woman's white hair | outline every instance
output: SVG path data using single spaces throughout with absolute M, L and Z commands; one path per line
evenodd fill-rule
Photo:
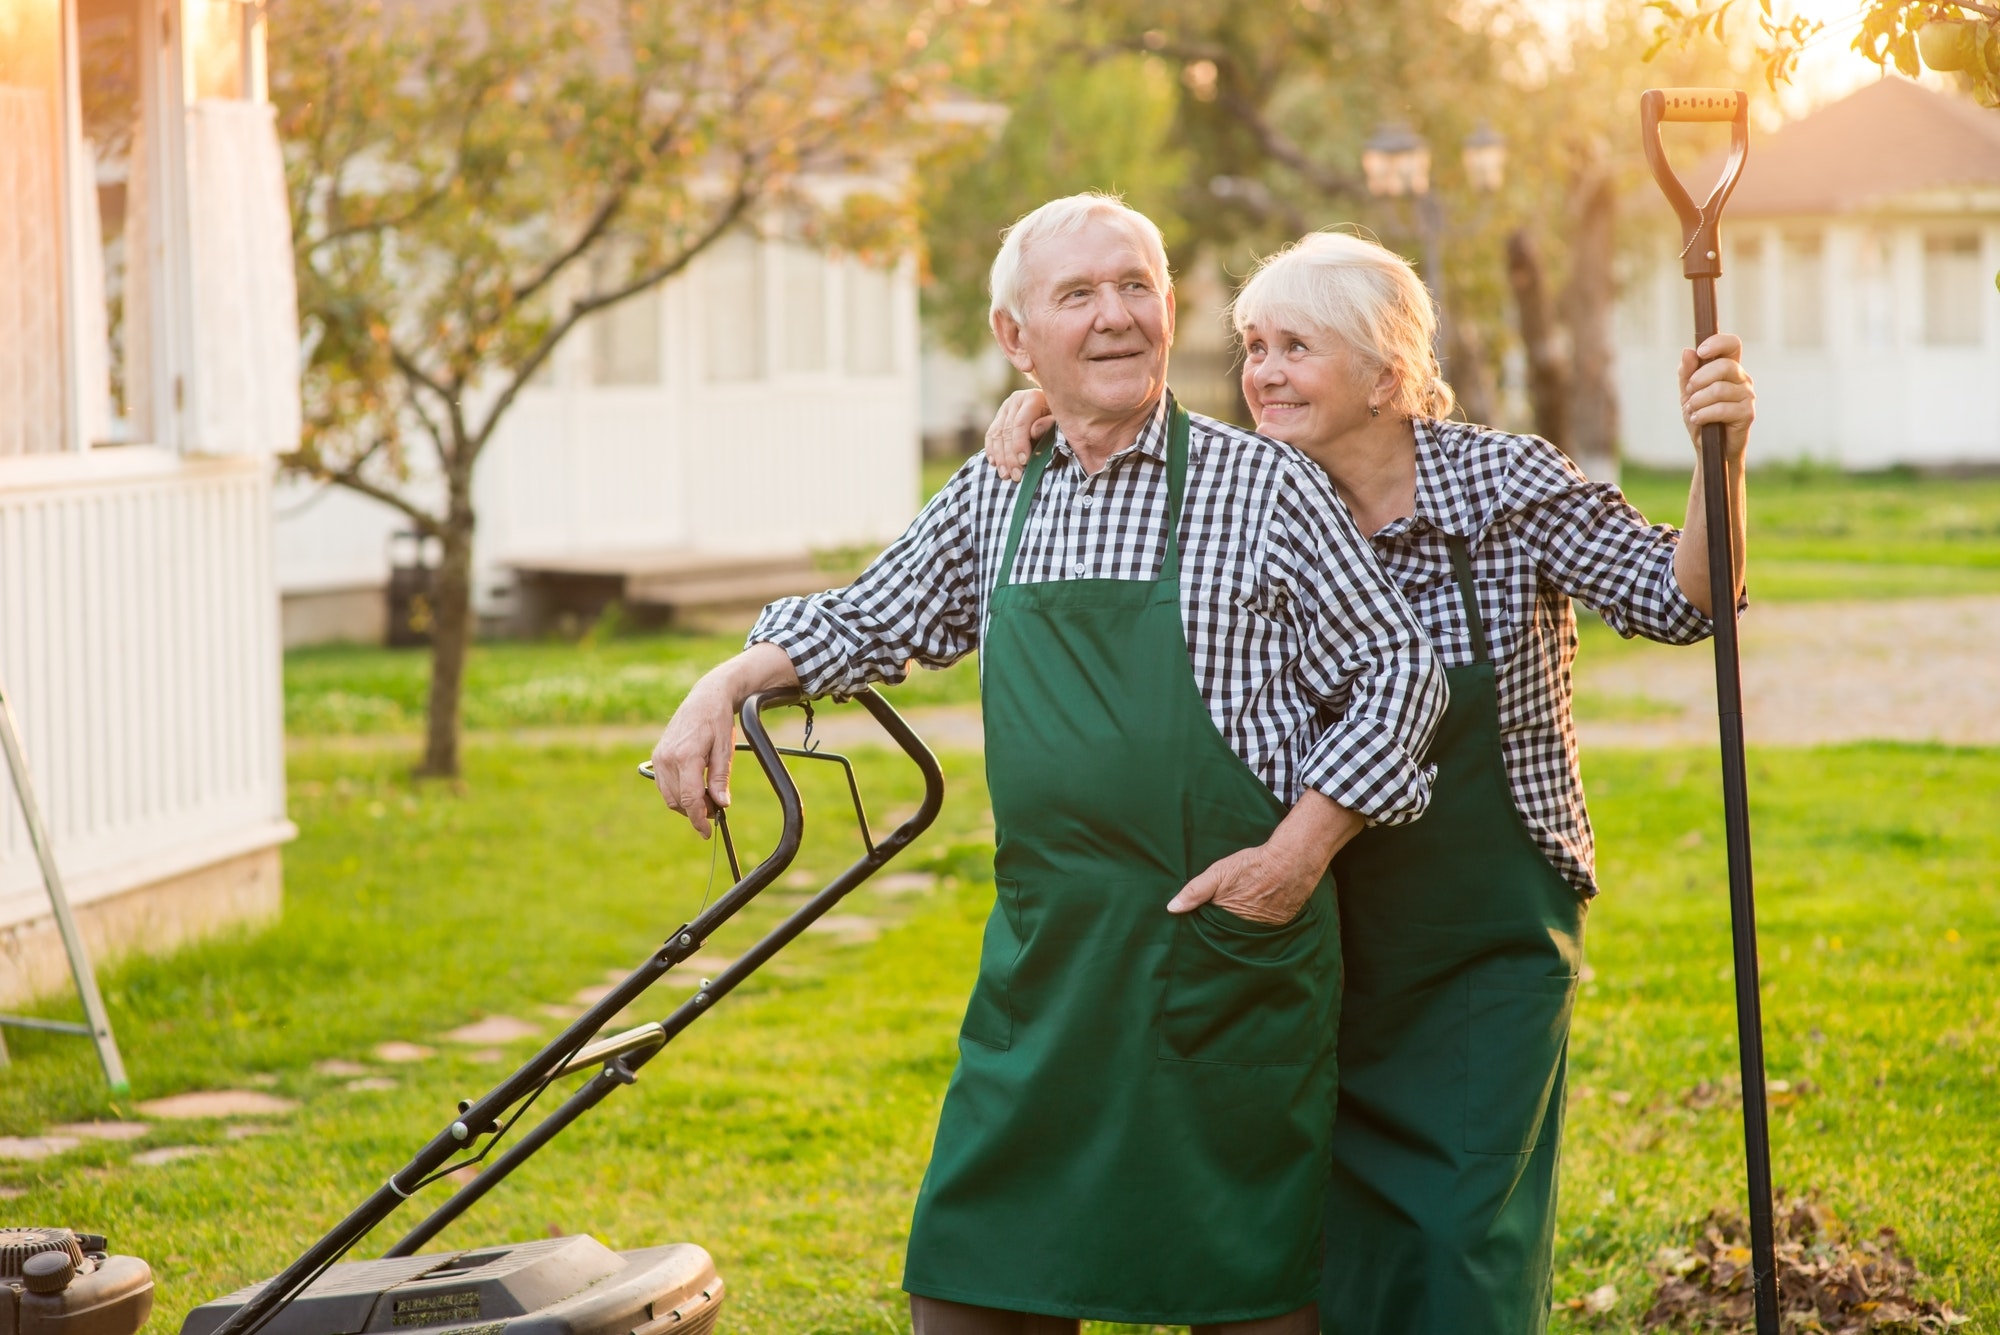
M 1003 241 L 989 274 L 990 315 L 1005 310 L 1018 322 L 1023 318 L 1021 283 L 1022 257 L 1027 247 L 1074 234 L 1094 219 L 1108 219 L 1127 230 L 1148 254 L 1164 291 L 1171 278 L 1162 232 L 1153 221 L 1124 203 L 1118 195 L 1093 191 L 1050 200 L 1016 221 L 1002 233 Z
M 1453 409 L 1454 395 L 1442 377 L 1434 348 L 1438 316 L 1430 294 L 1407 260 L 1373 241 L 1347 232 L 1313 232 L 1263 260 L 1231 304 L 1232 321 L 1239 336 L 1253 326 L 1268 333 L 1283 329 L 1297 334 L 1331 336 L 1354 350 L 1373 372 L 1390 370 L 1397 385 L 1389 400 L 1379 406 L 1406 417 L 1444 417 Z

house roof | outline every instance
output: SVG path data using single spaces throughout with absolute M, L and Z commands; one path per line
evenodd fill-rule
M 1916 194 L 1940 190 L 2000 187 L 2000 114 L 1899 77 L 1886 77 L 1753 143 L 1744 176 L 1727 206 L 1731 217 L 1821 215 L 1865 210 Z

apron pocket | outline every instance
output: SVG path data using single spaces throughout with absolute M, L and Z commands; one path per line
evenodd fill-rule
M 1010 879 L 995 877 L 996 902 L 985 928 L 977 977 L 961 1029 L 961 1038 L 992 1048 L 1005 1050 L 1011 1046 L 1012 1026 L 1009 986 L 1021 949 L 1019 883 Z
M 1514 1155 L 1529 1153 L 1553 1134 L 1559 1109 L 1553 1107 L 1573 1009 L 1577 979 L 1573 977 L 1475 978 L 1468 988 L 1467 1059 L 1464 1147 L 1468 1153 Z
M 1319 891 L 1292 922 L 1277 926 L 1251 922 L 1208 903 L 1174 923 L 1161 1016 L 1160 1058 L 1171 1060 L 1257 1066 L 1310 1064 L 1332 1040 L 1332 1020 L 1326 1003 L 1339 978 L 1324 976 L 1323 946 L 1326 932 Z

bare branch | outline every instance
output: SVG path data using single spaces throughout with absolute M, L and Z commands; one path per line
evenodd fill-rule
M 378 437 L 358 458 L 341 468 L 329 468 L 317 462 L 306 462 L 299 469 L 316 480 L 347 489 L 389 506 L 404 515 L 428 536 L 442 536 L 443 522 L 417 506 L 395 491 L 370 481 L 363 476 L 361 471 L 388 443 L 387 437 Z
M 1243 90 L 1254 85 L 1229 52 L 1220 46 L 1193 44 L 1148 45 L 1141 39 L 1114 44 L 1115 51 L 1151 53 L 1186 66 L 1204 60 L 1217 66 L 1216 103 L 1249 133 L 1267 157 L 1301 176 L 1314 189 L 1330 197 L 1358 196 L 1361 184 L 1349 175 L 1329 170 L 1312 159 L 1299 144 L 1267 120 L 1261 107 Z
M 576 325 L 590 314 L 651 288 L 681 272 L 741 217 L 756 194 L 748 179 L 740 179 L 730 202 L 703 233 L 668 261 L 642 272 L 614 291 L 589 296 L 572 304 L 562 318 L 554 323 L 533 351 L 515 369 L 475 431 L 460 438 L 466 441 L 468 457 L 476 457 L 524 386 Z

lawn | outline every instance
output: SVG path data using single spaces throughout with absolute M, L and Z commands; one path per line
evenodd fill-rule
M 107 970 L 106 989 L 141 1099 L 197 1087 L 264 1087 L 301 1103 L 246 1139 L 221 1124 L 155 1124 L 146 1140 L 0 1168 L 15 1218 L 98 1227 L 157 1266 L 162 1292 L 152 1331 L 171 1332 L 188 1306 L 278 1267 L 503 1069 L 437 1034 L 490 1013 L 556 1026 L 542 1008 L 634 961 L 702 900 L 710 851 L 663 817 L 623 751 L 474 745 L 464 789 L 408 783 L 401 752 L 311 747 L 292 756 L 293 811 L 303 835 L 287 856 L 287 913 L 277 928 Z M 861 891 L 848 915 L 872 920 L 881 936 L 809 936 L 446 1237 L 453 1244 L 587 1230 L 618 1246 L 693 1237 L 713 1249 L 730 1284 L 733 1330 L 851 1332 L 900 1329 L 899 1246 L 944 1082 L 991 886 L 982 879 L 990 836 L 977 757 L 956 756 L 946 815 L 910 860 L 944 872 L 934 891 Z M 1941 1295 L 1976 1316 L 1970 1330 L 2000 1331 L 2000 898 L 2000 752 L 1876 746 L 1753 755 L 1771 1075 L 1788 1082 L 1772 1132 L 1781 1185 L 1815 1190 L 1857 1225 L 1895 1225 Z M 1605 850 L 1605 895 L 1590 915 L 1590 980 L 1577 1014 L 1560 1232 L 1558 1298 L 1614 1285 L 1619 1304 L 1594 1323 L 1560 1312 L 1558 1327 L 1632 1330 L 1652 1288 L 1644 1265 L 1690 1222 L 1734 1200 L 1740 1175 L 1736 1107 L 1707 1095 L 1736 1069 L 1713 758 L 1699 753 L 1611 753 L 1592 757 L 1587 771 Z M 0 1132 L 27 1135 L 54 1122 L 112 1114 L 82 1045 L 23 1033 L 0 1091 Z M 831 789 L 809 790 L 815 833 L 801 867 L 823 876 L 853 853 Z M 866 758 L 862 780 L 880 810 L 907 805 L 917 788 L 895 760 Z M 708 949 L 727 956 L 804 892 L 787 882 Z M 398 1038 L 438 1049 L 429 1061 L 386 1066 L 370 1052 Z M 133 1151 L 181 1143 L 213 1152 L 153 1168 L 130 1164 Z M 769 835 L 768 811 L 744 797 L 745 842 Z M 329 1058 L 367 1066 L 361 1081 L 317 1071 Z
M 1774 466 L 1752 469 L 1749 485 L 1749 576 L 1753 597 L 1777 601 L 2000 593 L 2000 477 L 1958 478 L 1919 475 L 1908 470 L 1848 474 L 1824 466 Z M 1638 507 L 1655 521 L 1679 524 L 1685 515 L 1688 473 L 1627 466 L 1620 484 Z

